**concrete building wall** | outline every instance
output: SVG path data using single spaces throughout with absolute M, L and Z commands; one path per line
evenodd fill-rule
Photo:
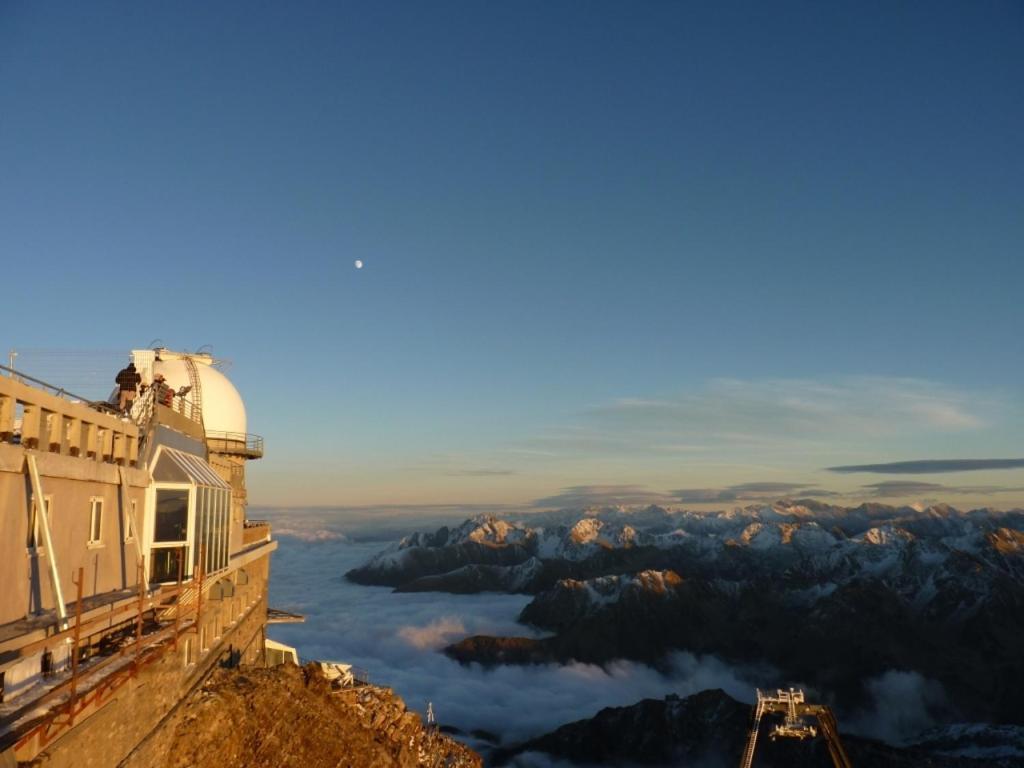
M 28 451 L 18 446 L 0 444 L 0 532 L 0 585 L 0 625 L 55 607 L 50 574 L 50 559 L 55 555 L 65 602 L 73 602 L 76 595 L 75 577 L 80 566 L 84 569 L 83 594 L 87 597 L 133 587 L 136 583 L 136 551 L 133 543 L 124 548 L 126 516 L 121 504 L 120 472 L 117 466 L 82 458 L 35 452 L 44 497 L 50 502 L 49 519 L 53 552 L 47 551 L 41 529 L 36 537 L 36 548 L 30 548 L 29 524 L 33 494 L 25 462 Z M 125 467 L 128 505 L 134 501 L 138 519 L 143 516 L 147 473 Z M 92 502 L 98 500 L 101 523 L 99 542 L 90 542 Z

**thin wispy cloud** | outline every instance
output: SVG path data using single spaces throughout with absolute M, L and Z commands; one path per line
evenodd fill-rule
M 867 490 L 871 495 L 884 498 L 926 495 L 986 495 L 1024 491 L 1022 487 L 997 486 L 989 485 L 977 486 L 959 485 L 950 485 L 908 480 L 886 481 L 863 485 L 862 488 Z
M 910 481 L 887 481 L 861 486 L 875 496 L 884 497 L 893 497 L 910 496 L 924 494 L 934 494 L 942 492 L 950 492 L 954 490 L 941 484 Z
M 997 421 L 1006 404 L 993 395 L 963 392 L 928 380 L 869 376 L 850 376 L 819 379 L 712 380 L 702 390 L 658 398 L 626 397 L 590 407 L 579 414 L 577 422 L 552 429 L 531 439 L 526 447 L 565 455 L 612 454 L 697 454 L 739 449 L 784 451 L 796 447 L 828 446 L 831 450 L 848 443 L 862 445 L 864 441 L 980 431 Z
M 838 496 L 836 492 L 813 487 L 808 484 L 781 482 L 748 482 L 720 488 L 687 488 L 670 491 L 677 501 L 684 503 L 703 503 L 775 500 L 784 497 L 799 496 L 820 498 Z
M 644 504 L 669 504 L 676 500 L 673 496 L 652 491 L 640 485 L 585 485 L 566 488 L 558 494 L 534 500 L 532 506 L 539 508 L 568 508 L 598 506 L 637 505 Z
M 828 467 L 828 471 L 839 473 L 917 474 L 943 473 L 1024 468 L 1024 458 L 1002 458 L 1000 459 L 956 459 L 934 460 L 916 460 L 884 463 L 851 465 Z
M 518 474 L 515 470 L 509 469 L 487 468 L 481 468 L 477 469 L 466 469 L 450 470 L 443 473 L 447 476 L 460 477 L 491 477 L 508 476 Z

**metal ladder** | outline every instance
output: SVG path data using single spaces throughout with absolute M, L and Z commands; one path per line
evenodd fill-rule
M 752 768 L 758 734 L 760 723 L 764 710 L 764 706 L 759 694 L 757 704 L 755 709 L 754 718 L 748 736 L 747 742 L 741 762 L 740 768 Z
M 182 359 L 185 365 L 191 387 L 190 396 L 193 411 L 199 411 L 188 415 L 195 421 L 201 423 L 202 405 L 202 388 L 199 373 L 196 364 L 192 358 L 185 355 Z

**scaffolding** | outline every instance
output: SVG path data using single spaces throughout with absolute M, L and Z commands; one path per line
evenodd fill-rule
M 757 689 L 757 700 L 752 717 L 751 725 L 739 768 L 752 768 L 762 719 L 765 714 L 783 714 L 783 721 L 774 725 L 768 736 L 774 741 L 779 738 L 812 739 L 820 734 L 825 740 L 835 768 L 853 768 L 839 737 L 837 722 L 831 708 L 825 705 L 807 704 L 803 690 L 791 688 L 787 690 L 778 689 L 774 695 Z M 805 721 L 810 717 L 817 718 L 818 728 Z

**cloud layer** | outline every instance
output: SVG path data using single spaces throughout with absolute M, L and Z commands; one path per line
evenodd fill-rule
M 814 487 L 809 484 L 781 482 L 749 482 L 729 486 L 724 488 L 687 488 L 670 491 L 675 500 L 682 503 L 702 503 L 754 501 L 768 501 L 797 495 L 805 497 L 823 498 L 837 496 L 836 492 Z
M 538 508 L 576 508 L 596 506 L 634 505 L 649 504 L 670 504 L 677 500 L 672 495 L 659 493 L 641 485 L 625 484 L 621 485 L 582 485 L 565 488 L 559 494 L 534 500 L 531 505 Z
M 1024 468 L 1024 458 L 1007 458 L 1005 459 L 958 459 L 936 460 L 915 460 L 885 463 L 852 465 L 829 467 L 828 471 L 839 473 L 916 474 L 947 473 L 957 472 Z
M 851 732 L 882 740 L 895 745 L 904 744 L 921 734 L 925 729 L 935 725 L 950 708 L 947 696 L 941 684 L 916 672 L 897 670 L 889 670 L 884 673 L 866 681 L 865 686 L 869 702 L 863 710 L 844 721 L 844 727 Z
M 956 486 L 908 480 L 884 481 L 861 486 L 871 495 L 882 497 L 900 497 L 929 495 L 933 498 L 940 497 L 944 495 L 970 495 L 981 496 L 1024 491 L 1022 487 L 994 486 L 989 485 L 983 486 Z
M 660 698 L 670 693 L 687 694 L 717 686 L 742 700 L 751 701 L 756 686 L 772 680 L 771 670 L 733 668 L 715 658 L 679 653 L 672 658 L 670 675 L 664 675 L 645 665 L 622 661 L 603 667 L 583 664 L 501 667 L 488 671 L 475 664 L 464 668 L 435 650 L 469 633 L 531 635 L 531 630 L 513 621 L 530 597 L 498 594 L 456 596 L 432 593 L 395 593 L 386 588 L 355 586 L 343 580 L 341 574 L 380 549 L 380 543 L 351 543 L 339 540 L 311 543 L 289 537 L 282 538 L 272 564 L 271 605 L 304 613 L 306 624 L 271 626 L 268 632 L 274 639 L 297 646 L 302 657 L 343 661 L 367 669 L 373 682 L 393 686 L 411 708 L 422 713 L 431 700 L 440 723 L 453 725 L 465 732 L 480 729 L 502 734 L 507 744 L 534 736 L 570 721 L 592 716 L 602 707 L 628 705 L 646 697 Z

